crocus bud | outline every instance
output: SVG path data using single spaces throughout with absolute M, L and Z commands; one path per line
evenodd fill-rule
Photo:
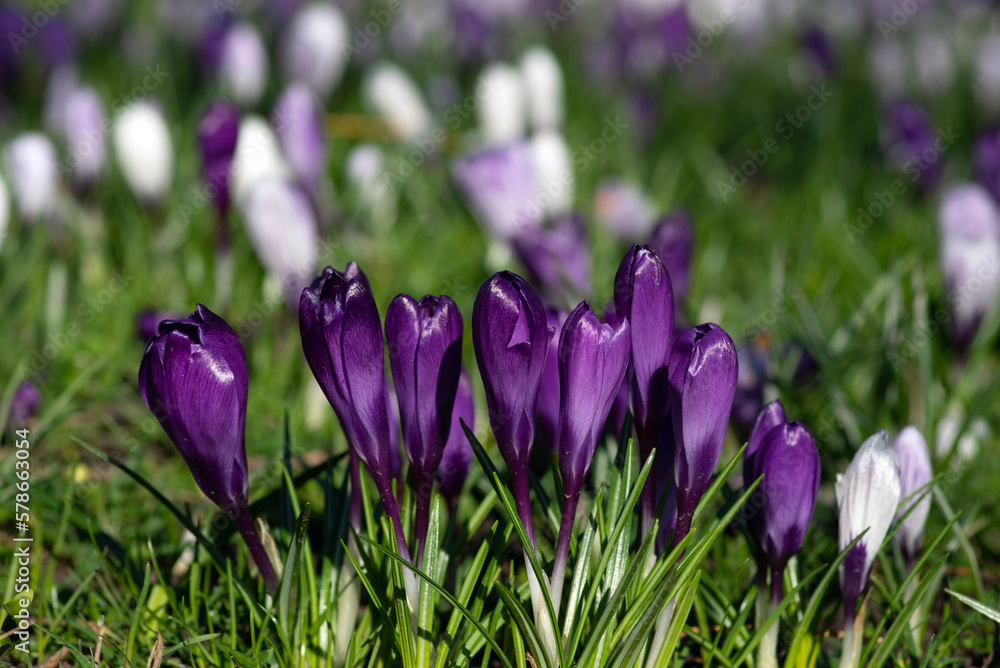
M 655 212 L 652 204 L 638 186 L 621 180 L 614 179 L 604 181 L 597 186 L 594 201 L 595 213 L 602 226 L 623 241 L 633 243 L 646 236 L 655 219 Z
M 33 222 L 51 213 L 54 209 L 58 179 L 58 167 L 55 149 L 50 139 L 42 133 L 33 132 L 20 135 L 10 142 L 4 150 L 3 156 L 4 166 L 11 182 L 19 214 L 24 222 Z
M 285 158 L 301 184 L 309 193 L 315 193 L 326 162 L 326 140 L 322 107 L 312 91 L 303 83 L 293 83 L 286 88 L 276 103 L 274 113 L 276 129 Z
M 249 193 L 258 182 L 270 179 L 286 179 L 291 177 L 291 171 L 280 150 L 277 138 L 271 127 L 263 118 L 253 115 L 243 117 L 239 127 L 235 153 L 233 157 L 232 176 L 230 183 L 230 195 L 237 205 Z
M 423 547 L 426 535 L 431 488 L 449 436 L 461 364 L 462 333 L 463 323 L 459 309 L 449 297 L 427 295 L 418 301 L 411 296 L 403 294 L 394 298 L 387 309 L 385 331 L 390 353 L 390 363 L 398 399 L 404 446 L 414 472 L 417 506 L 416 539 Z
M 553 573 L 553 601 L 560 601 L 574 520 L 581 490 L 593 459 L 597 443 L 626 370 L 630 354 L 629 324 L 626 318 L 620 318 L 611 324 L 601 323 L 588 302 L 582 301 L 571 313 L 564 324 L 560 336 L 558 363 L 560 386 L 560 401 L 558 431 L 559 470 L 562 478 L 564 499 Z
M 471 446 L 461 425 L 462 420 L 470 430 L 475 430 L 475 410 L 470 379 L 464 367 L 460 374 L 451 420 L 451 425 L 447 442 L 443 450 L 436 478 L 439 490 L 450 506 L 456 506 L 466 479 L 473 455 Z
M 117 118 L 113 132 L 113 140 L 116 157 L 124 178 L 136 197 L 148 204 L 158 204 L 164 199 L 171 185 L 174 155 L 168 127 L 159 108 L 151 102 L 143 101 L 126 107 Z
M 896 515 L 896 520 L 902 522 L 894 536 L 899 543 L 908 568 L 912 568 L 922 543 L 924 528 L 930 510 L 931 496 L 924 487 L 930 482 L 933 476 L 931 463 L 926 442 L 918 429 L 913 426 L 906 426 L 897 436 L 894 445 L 894 450 L 899 460 L 901 489 L 900 494 L 901 504 Z M 909 515 L 902 519 L 908 511 Z
M 228 91 L 239 104 L 252 107 L 260 100 L 267 83 L 269 66 L 267 52 L 261 35 L 251 23 L 243 21 L 230 26 L 227 30 L 223 39 L 218 68 L 218 75 L 222 88 Z
M 524 54 L 521 61 L 521 71 L 528 115 L 533 130 L 551 130 L 559 128 L 562 124 L 564 116 L 563 87 L 563 74 L 559 63 L 551 51 L 544 47 L 538 46 L 531 49 Z
M 676 488 L 678 515 L 675 543 L 688 533 L 695 509 L 708 487 L 721 455 L 735 391 L 738 369 L 737 355 L 732 339 L 718 325 L 707 323 L 696 327 L 678 336 L 672 350 L 669 371 L 670 404 L 675 444 L 674 479 Z
M 248 507 L 248 482 L 244 435 L 248 390 L 248 374 L 245 356 L 238 337 L 227 323 L 200 303 L 187 319 L 161 321 L 157 336 L 148 342 L 139 370 L 139 390 L 143 399 L 187 464 L 198 486 L 208 498 L 232 516 L 251 549 L 255 561 L 270 587 L 277 583 L 274 573 L 257 536 Z
M 901 486 L 898 458 L 893 449 L 889 434 L 885 431 L 879 431 L 864 442 L 844 474 L 837 476 L 836 493 L 839 510 L 839 547 L 842 551 L 862 532 L 868 529 L 864 536 L 852 549 L 840 566 L 840 585 L 845 601 L 846 612 L 853 621 L 854 607 L 865 587 L 876 555 L 888 531 L 900 500 Z
M 991 113 L 1000 109 L 1000 36 L 989 32 L 982 40 L 976 53 L 973 65 L 973 81 L 976 100 L 982 109 Z
M 901 169 L 913 177 L 912 170 L 919 170 L 915 178 L 922 189 L 929 190 L 935 186 L 943 173 L 944 157 L 942 153 L 934 144 L 939 139 L 929 116 L 919 105 L 903 100 L 897 100 L 889 105 L 885 115 L 886 119 L 887 149 L 890 159 Z M 933 155 L 935 159 L 928 159 L 928 155 Z
M 387 514 L 395 525 L 396 537 L 401 554 L 409 561 L 409 553 L 402 528 L 398 506 L 391 487 L 389 422 L 382 333 L 378 310 L 366 277 L 355 263 L 350 262 L 342 274 L 329 267 L 301 295 L 299 317 L 303 351 L 312 372 L 338 417 L 350 447 L 372 476 Z
M 18 387 L 10 404 L 8 424 L 15 429 L 22 429 L 27 420 L 37 415 L 41 402 L 41 394 L 36 386 L 28 381 L 24 381 Z
M 814 510 L 820 479 L 820 464 L 819 455 L 812 435 L 804 425 L 794 421 L 778 425 L 769 431 L 757 457 L 759 471 L 764 477 L 761 488 L 764 503 L 760 511 L 760 533 L 755 537 L 759 542 L 761 552 L 771 566 L 772 572 L 779 576 L 789 558 L 799 551 Z
M 294 307 L 297 298 L 314 273 L 318 251 L 318 233 L 314 213 L 307 196 L 295 185 L 281 179 L 269 179 L 257 183 L 243 201 L 241 208 L 242 216 L 251 241 L 261 262 L 268 271 L 279 279 L 289 305 Z
M 477 90 L 487 91 L 480 101 L 477 110 L 477 115 L 482 142 L 487 146 L 501 146 L 521 139 L 525 134 L 526 127 L 524 91 L 521 75 L 517 69 L 502 63 L 493 63 L 485 68 L 480 76 Z
M 213 203 L 219 215 L 226 215 L 229 208 L 229 186 L 233 159 L 236 149 L 240 123 L 239 111 L 232 104 L 218 99 L 210 105 L 201 118 L 198 125 L 198 139 L 202 160 L 204 177 L 209 187 Z
M 397 65 L 387 62 L 374 64 L 367 72 L 362 87 L 362 97 L 367 107 L 382 118 L 397 139 L 406 142 L 414 141 L 426 135 L 431 128 L 431 117 L 420 90 L 410 76 Z
M 690 219 L 686 211 L 678 210 L 660 221 L 653 230 L 648 244 L 656 253 L 668 271 L 676 300 L 683 302 L 688 296 L 691 274 L 691 264 L 693 253 L 693 233 Z
M 996 303 L 1000 287 L 1000 213 L 990 195 L 980 186 L 973 184 L 952 187 L 943 195 L 939 210 L 938 219 L 941 238 L 940 251 L 948 294 L 948 301 L 953 317 L 951 327 L 953 335 L 960 349 L 965 349 L 971 342 L 982 320 L 990 308 Z
M 291 19 L 282 40 L 282 65 L 287 81 L 301 81 L 311 88 L 322 100 L 326 100 L 338 84 L 352 52 L 348 24 L 342 13 L 333 3 L 325 2 L 304 4 Z
M 468 206 L 479 225 L 495 239 L 513 240 L 527 228 L 537 227 L 542 222 L 542 211 L 533 203 L 537 192 L 537 183 L 534 164 L 529 145 L 520 141 L 506 146 L 490 149 L 463 157 L 454 163 L 452 170 L 453 177 Z
M 571 210 L 574 198 L 572 157 L 562 134 L 552 129 L 534 133 L 530 143 L 535 170 L 539 195 L 534 203 L 535 207 L 540 208 L 545 216 L 556 216 L 566 214 Z
M 547 226 L 527 227 L 513 240 L 513 247 L 534 282 L 542 287 L 550 299 L 567 305 L 590 293 L 591 253 L 582 217 L 576 215 L 559 216 Z
M 627 319 L 621 318 L 610 324 L 602 324 L 587 301 L 583 301 L 570 314 L 562 328 L 559 346 L 560 408 L 558 437 L 559 449 L 559 464 L 565 495 L 579 495 L 594 454 L 597 442 L 626 369 L 630 354 L 630 331 Z
M 136 335 L 139 340 L 147 343 L 149 339 L 158 335 L 160 323 L 166 320 L 178 320 L 183 319 L 184 315 L 171 311 L 163 311 L 152 309 L 144 309 L 136 318 Z
M 78 191 L 87 190 L 94 184 L 104 169 L 106 158 L 105 132 L 103 128 L 105 121 L 104 107 L 97 92 L 91 86 L 80 86 L 72 91 L 67 98 L 63 129 L 69 155 L 67 161 L 71 169 L 71 177 L 74 185 Z
M 472 319 L 472 335 L 476 358 L 484 385 L 491 426 L 501 453 L 510 472 L 520 516 L 534 547 L 534 533 L 529 494 L 528 465 L 534 438 L 537 395 L 552 332 L 548 326 L 545 310 L 535 291 L 520 276 L 508 271 L 496 274 L 482 285 L 475 301 Z
M 975 145 L 974 160 L 977 181 L 985 187 L 993 195 L 994 199 L 1000 201 L 1000 125 L 983 133 L 977 140 Z

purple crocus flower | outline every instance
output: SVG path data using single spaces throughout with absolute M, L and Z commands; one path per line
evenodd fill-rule
M 159 331 L 159 324 L 165 320 L 178 320 L 183 318 L 183 315 L 170 311 L 163 311 L 152 309 L 147 309 L 139 313 L 136 319 L 136 331 L 137 337 L 140 341 L 147 342 L 151 338 L 158 335 Z
M 500 451 L 510 472 L 518 512 L 532 544 L 525 549 L 534 549 L 534 531 L 529 492 L 528 466 L 534 438 L 537 395 L 553 330 L 549 328 L 545 310 L 536 293 L 524 279 L 508 270 L 496 274 L 482 285 L 475 301 L 472 319 L 472 335 L 476 358 L 485 389 L 490 423 Z
M 247 501 L 248 483 L 244 435 L 248 390 L 248 373 L 244 353 L 237 335 L 224 320 L 200 304 L 187 319 L 161 321 L 158 335 L 148 342 L 139 370 L 139 389 L 141 396 L 185 461 L 199 487 L 207 497 L 230 515 L 247 544 L 257 565 L 269 588 L 273 590 L 277 584 L 277 578 L 257 534 Z
M 964 351 L 971 343 L 983 319 L 996 302 L 1000 291 L 1000 275 L 996 269 L 1000 264 L 1000 212 L 996 203 L 985 189 L 976 184 L 964 184 L 950 187 L 942 197 L 938 214 L 941 260 L 947 291 L 947 300 L 952 317 L 950 324 L 951 333 L 960 351 Z
M 220 216 L 226 216 L 229 206 L 229 184 L 231 167 L 236 148 L 240 121 L 240 114 L 237 108 L 228 102 L 218 99 L 210 105 L 203 115 L 198 126 L 198 137 L 202 160 L 204 177 L 208 185 L 213 204 Z
M 993 196 L 995 200 L 1000 201 L 1000 126 L 996 126 L 985 132 L 977 139 L 974 151 L 974 162 L 977 181 L 985 187 Z
M 889 105 L 885 113 L 885 120 L 887 127 L 887 149 L 891 160 L 924 190 L 931 190 L 939 181 L 944 169 L 944 159 L 943 150 L 935 145 L 939 140 L 930 117 L 920 106 L 905 100 L 897 100 Z
M 516 142 L 508 145 L 489 149 L 462 158 L 455 162 L 452 169 L 453 179 L 477 222 L 494 239 L 511 240 L 522 234 L 524 230 L 538 227 L 544 217 L 540 207 L 533 201 L 537 194 L 537 179 L 529 145 L 524 142 Z
M 897 436 L 893 447 L 900 463 L 901 503 L 895 519 L 901 523 L 894 537 L 899 543 L 908 569 L 912 569 L 921 546 L 925 524 L 930 511 L 931 497 L 924 488 L 931 480 L 933 476 L 931 463 L 926 443 L 920 431 L 915 426 L 906 426 Z M 917 506 L 910 512 L 913 505 Z
M 90 86 L 79 86 L 68 94 L 63 115 L 64 131 L 68 153 L 67 162 L 72 169 L 71 176 L 74 189 L 79 193 L 89 191 L 103 170 L 106 162 L 106 149 L 105 132 L 102 128 L 106 120 L 102 101 L 96 91 Z
M 807 428 L 796 420 L 778 425 L 769 431 L 756 459 L 759 474 L 764 476 L 761 488 L 765 504 L 761 510 L 762 521 L 758 538 L 761 552 L 772 568 L 772 606 L 780 602 L 782 573 L 789 558 L 800 550 L 813 513 L 820 479 L 820 466 L 819 455 L 813 437 Z
M 432 488 L 450 432 L 452 411 L 454 407 L 460 371 L 463 321 L 459 309 L 449 297 L 428 295 L 418 300 L 402 293 L 392 300 L 386 312 L 385 333 L 390 353 L 389 360 L 395 384 L 405 449 L 413 470 L 416 493 L 416 522 L 414 535 L 422 554 L 426 537 Z
M 366 277 L 356 263 L 350 262 L 343 273 L 327 268 L 301 295 L 299 311 L 300 330 L 304 354 L 312 372 L 338 417 L 350 447 L 371 475 L 382 500 L 386 513 L 395 526 L 397 544 L 403 558 L 410 559 L 400 518 L 398 505 L 391 487 L 389 423 L 382 332 L 378 310 Z
M 447 442 L 443 450 L 436 479 L 439 491 L 453 509 L 456 506 L 467 476 L 473 453 L 460 421 L 464 421 L 470 430 L 475 430 L 475 410 L 471 383 L 467 371 L 463 368 L 460 373 L 454 407 L 452 411 L 451 426 Z
M 844 656 L 851 655 L 854 650 L 853 637 L 853 625 L 856 605 L 867 583 L 872 565 L 896 513 L 901 493 L 899 461 L 887 431 L 879 431 L 864 442 L 844 474 L 837 476 L 836 493 L 839 510 L 839 549 L 843 550 L 858 536 L 867 529 L 863 537 L 851 550 L 840 566 L 840 585 L 845 603 L 845 629 Z
M 693 255 L 693 232 L 689 214 L 684 210 L 678 210 L 660 221 L 652 231 L 649 245 L 657 254 L 666 268 L 670 277 L 675 299 L 682 302 L 688 297 L 691 274 L 691 262 Z
M 615 280 L 614 296 L 617 314 L 629 320 L 631 331 L 630 404 L 639 443 L 640 459 L 643 464 L 655 446 L 659 434 L 665 425 L 669 406 L 668 377 L 673 339 L 675 310 L 671 280 L 664 265 L 652 248 L 636 244 L 627 252 L 618 269 Z M 652 523 L 654 507 L 653 479 L 648 477 L 645 485 L 640 515 L 643 534 L 647 533 Z
M 239 104 L 246 106 L 253 106 L 259 101 L 265 89 L 268 78 L 269 65 L 266 46 L 260 33 L 252 23 L 242 21 L 229 26 L 224 35 L 220 50 L 217 74 L 222 88 L 228 91 Z
M 18 387 L 11 401 L 8 424 L 19 430 L 27 420 L 35 416 L 38 412 L 41 401 L 41 395 L 37 387 L 29 381 L 24 381 Z
M 318 99 L 310 88 L 301 82 L 296 82 L 289 85 L 280 96 L 274 108 L 275 127 L 285 158 L 301 184 L 314 197 L 326 162 L 326 142 L 323 111 Z
M 577 215 L 565 215 L 557 218 L 548 225 L 535 227 L 531 226 L 524 228 L 520 234 L 513 239 L 513 247 L 534 282 L 540 285 L 552 299 L 569 304 L 590 293 L 591 252 L 582 218 Z
M 721 454 L 737 381 L 738 365 L 735 347 L 729 335 L 717 325 L 708 322 L 678 335 L 672 351 L 669 370 L 670 405 L 675 441 L 674 475 L 678 512 L 675 542 L 687 535 L 695 509 L 708 487 Z
M 750 433 L 746 450 L 744 456 L 743 477 L 744 485 L 748 487 L 761 475 L 761 470 L 759 458 L 768 435 L 771 430 L 787 422 L 782 403 L 778 399 L 764 406 L 757 416 Z
M 588 302 L 582 301 L 571 313 L 564 323 L 560 337 L 558 364 L 561 389 L 558 434 L 559 467 L 562 479 L 564 500 L 553 574 L 552 596 L 557 614 L 569 551 L 570 538 L 580 494 L 595 453 L 597 443 L 618 389 L 624 377 L 630 354 L 630 336 L 628 320 L 623 317 L 610 324 L 602 324 Z

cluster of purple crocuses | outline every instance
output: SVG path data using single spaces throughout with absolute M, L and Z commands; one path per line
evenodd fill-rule
M 675 308 L 669 272 L 651 246 L 635 245 L 625 254 L 614 281 L 614 311 L 602 321 L 587 301 L 581 301 L 563 321 L 557 337 L 558 415 L 554 435 L 563 499 L 550 590 L 558 616 L 577 506 L 600 438 L 620 389 L 625 382 L 641 459 L 656 458 L 640 507 L 643 536 L 659 523 L 658 554 L 691 532 L 695 510 L 710 485 L 722 452 L 738 376 L 737 354 L 732 339 L 720 326 L 707 322 L 674 335 Z M 396 295 L 387 308 L 384 327 L 367 277 L 353 261 L 341 272 L 328 267 L 301 295 L 298 312 L 303 351 L 309 366 L 338 417 L 349 446 L 354 495 L 351 522 L 360 530 L 360 461 L 374 482 L 403 559 L 419 564 L 423 560 L 432 490 L 436 486 L 454 506 L 471 461 L 471 447 L 459 426 L 473 418 L 471 387 L 462 366 L 463 317 L 450 297 Z M 200 304 L 190 318 L 162 321 L 144 354 L 139 374 L 140 393 L 189 466 L 201 490 L 232 517 L 270 589 L 277 581 L 248 510 L 244 428 L 248 387 L 246 360 L 237 336 L 226 322 Z M 471 316 L 471 334 L 496 445 L 506 464 L 518 516 L 536 553 L 528 464 L 535 441 L 540 387 L 556 329 L 533 286 L 515 273 L 501 270 L 481 285 Z M 930 501 L 910 498 L 931 480 L 926 446 L 916 429 L 906 428 L 893 445 L 884 431 L 867 440 L 837 486 L 842 549 L 863 532 L 840 568 L 849 625 L 876 554 L 895 516 L 905 517 L 899 531 L 907 563 L 912 566 Z M 780 603 L 784 569 L 801 547 L 812 516 L 820 481 L 819 451 L 807 427 L 787 419 L 779 401 L 763 408 L 751 431 L 744 462 L 745 484 L 764 478 L 745 518 L 758 564 L 760 592 L 769 592 L 771 608 Z M 409 543 L 394 488 L 391 461 L 392 397 L 384 370 L 387 347 L 404 447 L 410 463 L 416 512 Z M 534 611 L 540 611 L 540 585 L 529 572 Z

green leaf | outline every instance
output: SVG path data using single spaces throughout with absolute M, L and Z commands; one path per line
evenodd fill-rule
M 420 668 L 430 668 L 431 664 L 434 644 L 433 639 L 433 626 L 436 597 L 435 592 L 426 582 L 421 582 L 418 606 L 418 624 L 416 665 Z M 441 501 L 439 494 L 432 494 L 428 528 L 426 538 L 427 543 L 424 549 L 424 565 L 430 577 L 438 579 L 440 575 L 439 569 L 443 560 L 439 547 L 440 543 Z
M 305 541 L 308 528 L 310 513 L 310 506 L 307 502 L 303 507 L 295 523 L 294 532 L 289 547 L 283 570 L 283 574 L 278 593 L 278 619 L 286 639 L 291 642 L 293 635 L 293 614 L 297 614 L 300 585 L 300 568 L 305 548 Z
M 938 573 L 946 566 L 947 556 L 940 559 L 932 572 L 931 576 L 927 578 L 920 584 L 912 597 L 900 613 L 896 616 L 895 620 L 883 637 L 876 652 L 870 661 L 866 661 L 864 665 L 883 666 L 887 662 L 890 654 L 904 633 L 908 633 L 910 629 L 911 617 L 928 589 L 934 582 Z M 857 638 L 855 642 L 860 642 L 861 638 Z
M 997 623 L 1000 623 L 1000 612 L 989 607 L 984 604 L 964 595 L 947 588 L 943 591 L 954 597 L 974 610 L 987 617 Z
M 548 657 L 543 647 L 541 639 L 532 621 L 525 612 L 523 606 L 512 591 L 505 585 L 501 583 L 495 588 L 503 603 L 508 610 L 515 625 L 527 642 L 531 653 L 540 668 L 548 668 L 550 665 Z M 523 654 L 519 654 L 519 658 L 523 661 Z M 565 665 L 563 662 L 557 665 Z

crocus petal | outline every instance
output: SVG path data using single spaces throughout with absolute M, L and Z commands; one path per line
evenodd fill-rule
M 925 490 L 917 492 L 931 481 L 933 474 L 928 448 L 920 431 L 915 426 L 906 426 L 897 436 L 893 447 L 900 463 L 901 503 L 895 519 L 902 522 L 896 534 L 908 563 L 912 563 L 920 549 L 926 521 L 930 511 L 931 495 Z M 902 519 L 908 511 L 909 515 Z
M 813 513 L 820 480 L 820 466 L 819 455 L 812 435 L 800 422 L 788 422 L 775 427 L 768 434 L 760 456 L 760 469 L 764 476 L 762 490 L 764 499 L 762 533 L 759 538 L 762 550 L 774 568 L 784 566 L 788 559 L 800 550 Z
M 438 470 L 437 481 L 440 492 L 452 507 L 456 504 L 466 479 L 473 455 L 472 448 L 462 427 L 460 421 L 464 421 L 470 430 L 475 430 L 475 410 L 471 383 L 467 372 L 463 368 L 460 375 L 452 416 L 449 436 L 443 451 Z

